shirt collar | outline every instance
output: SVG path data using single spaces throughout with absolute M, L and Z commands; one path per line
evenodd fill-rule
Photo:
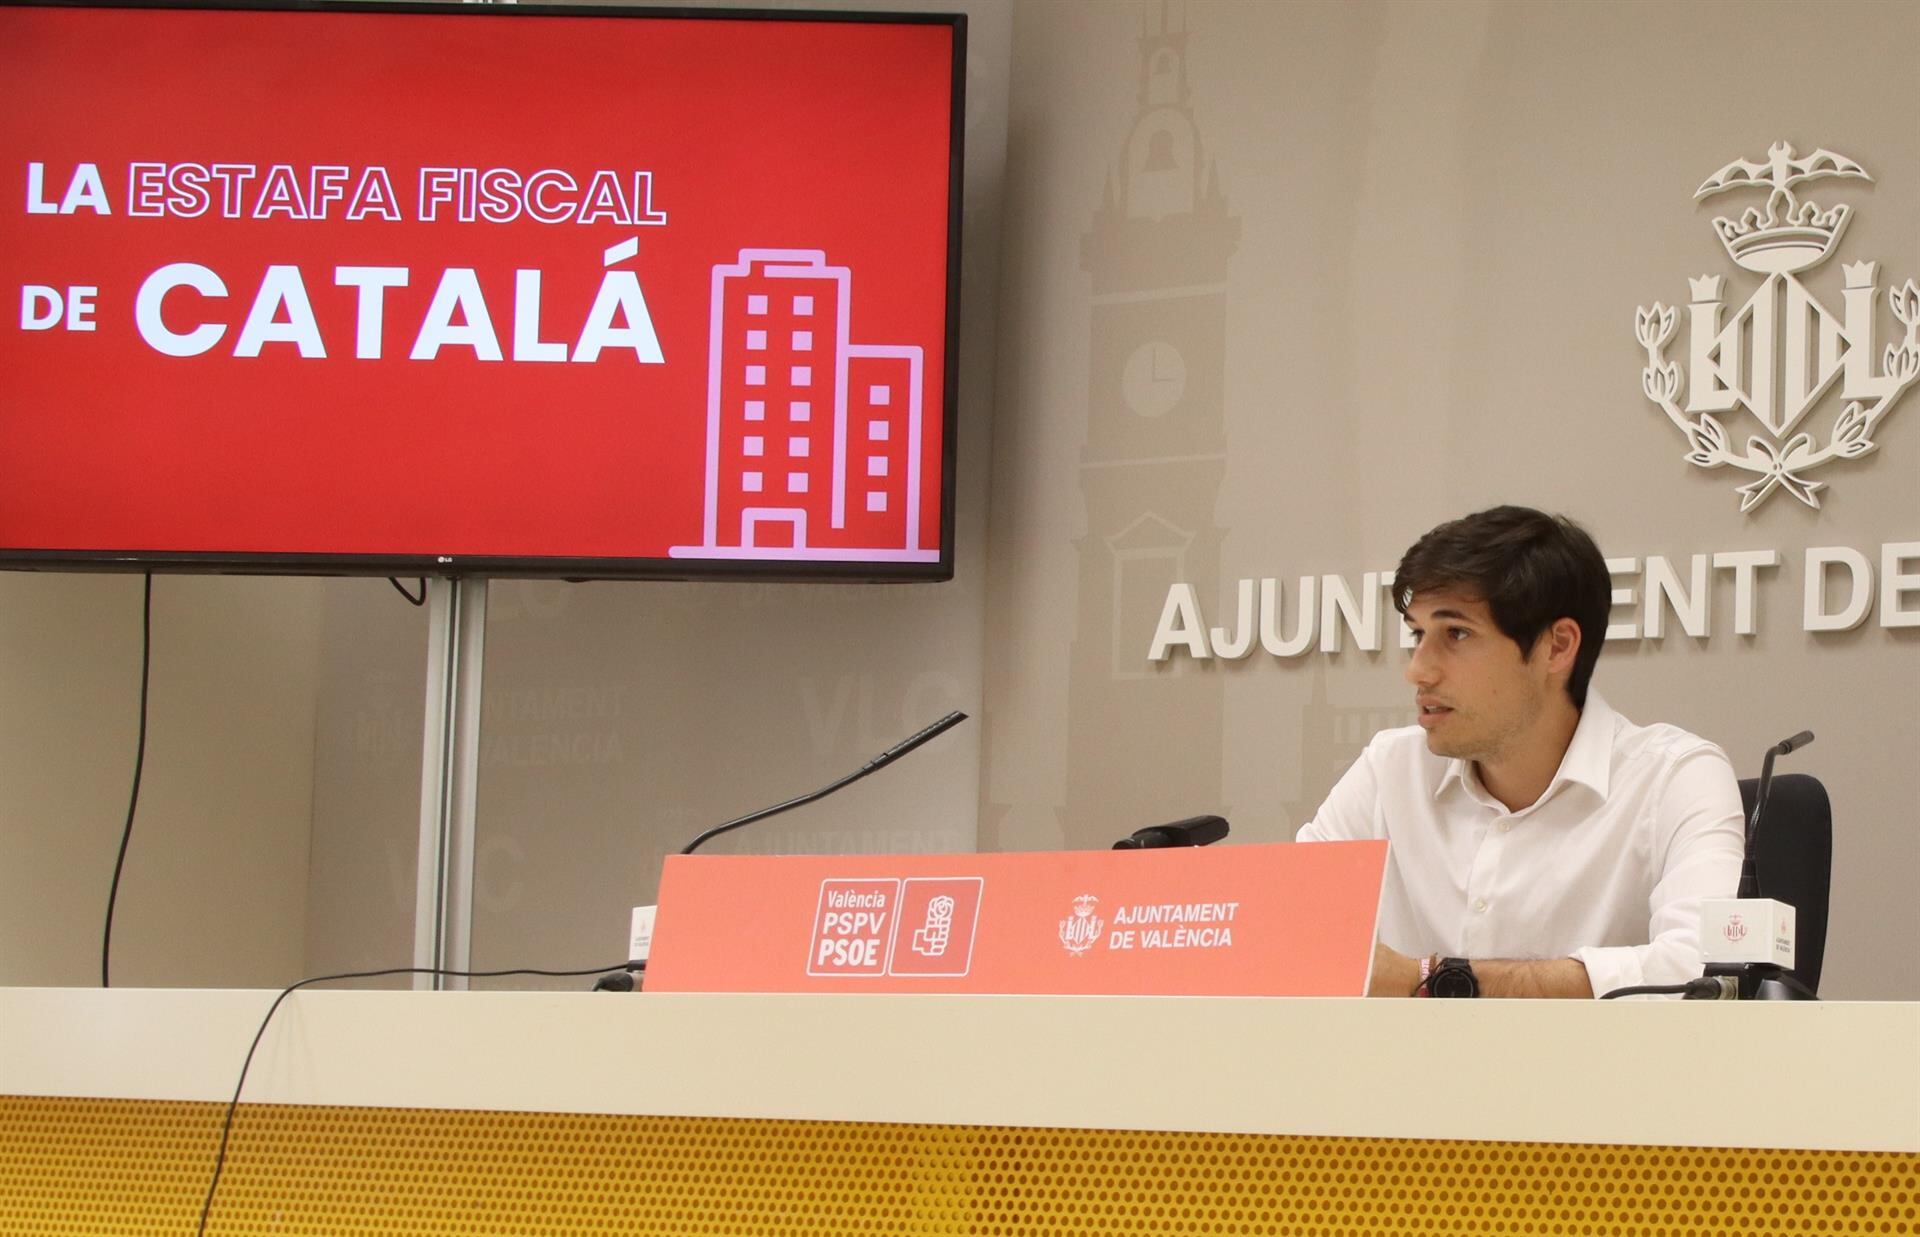
M 1578 723 L 1557 772 L 1538 802 L 1546 802 L 1564 783 L 1573 782 L 1588 787 L 1604 800 L 1609 790 L 1615 712 L 1599 693 L 1590 689 Z M 1447 760 L 1433 795 L 1436 801 L 1456 785 L 1479 798 L 1487 796 L 1477 777 L 1468 778 L 1468 761 L 1455 757 Z

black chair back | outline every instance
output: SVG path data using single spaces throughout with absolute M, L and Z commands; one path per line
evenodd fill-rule
M 1775 775 L 1753 849 L 1754 864 L 1759 887 L 1758 895 L 1794 906 L 1796 935 L 1794 975 L 1808 988 L 1817 992 L 1822 969 L 1829 910 L 1832 851 L 1832 812 L 1828 794 L 1818 778 L 1805 774 L 1789 773 Z M 1759 779 L 1741 779 L 1739 784 L 1746 816 L 1751 819 Z

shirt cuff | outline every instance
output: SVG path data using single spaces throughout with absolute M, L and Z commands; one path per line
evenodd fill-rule
M 1624 946 L 1620 947 L 1588 947 L 1577 950 L 1573 955 L 1585 966 L 1594 996 L 1598 998 L 1618 988 L 1641 985 L 1644 981 L 1640 954 L 1642 947 Z

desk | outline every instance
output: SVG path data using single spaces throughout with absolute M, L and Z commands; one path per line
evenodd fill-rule
M 1920 1004 L 1402 1001 L 930 996 L 747 996 L 303 991 L 284 1004 L 254 1063 L 210 1231 L 314 1233 L 1297 1233 L 1920 1232 Z M 251 991 L 0 989 L 0 1233 L 191 1233 L 240 1061 L 273 993 Z M 1753 1080 L 1785 1074 L 1797 1081 L 1763 1096 Z

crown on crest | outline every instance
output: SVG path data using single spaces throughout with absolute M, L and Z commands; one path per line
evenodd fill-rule
M 1734 189 L 1752 187 L 1770 189 L 1765 212 L 1750 207 L 1737 218 L 1715 217 L 1714 228 L 1731 258 L 1743 268 L 1764 274 L 1789 273 L 1816 265 L 1831 255 L 1851 216 L 1851 208 L 1843 204 L 1824 210 L 1811 201 L 1799 201 L 1791 186 L 1806 180 L 1834 176 L 1872 180 L 1863 167 L 1853 160 L 1821 148 L 1805 158 L 1796 158 L 1791 144 L 1780 142 L 1771 145 L 1765 162 L 1737 160 L 1716 172 L 1696 190 L 1696 200 Z

